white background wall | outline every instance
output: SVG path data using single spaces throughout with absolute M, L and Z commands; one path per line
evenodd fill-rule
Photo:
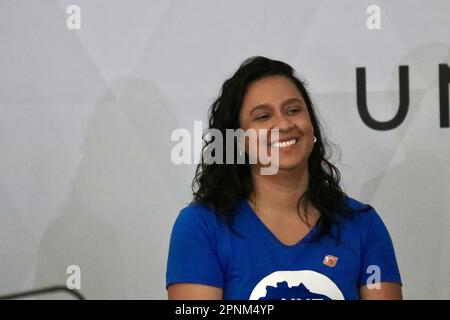
M 180 208 L 190 201 L 190 187 L 194 166 L 172 164 L 170 134 L 175 127 L 193 130 L 194 120 L 205 120 L 207 110 L 223 83 L 246 57 L 263 55 L 288 62 L 308 81 L 310 92 L 326 128 L 328 137 L 342 148 L 342 159 L 335 162 L 343 176 L 343 188 L 351 196 L 376 208 L 389 228 L 395 245 L 404 283 L 404 296 L 410 299 L 450 298 L 450 128 L 439 128 L 438 64 L 450 64 L 450 1 L 330 1 L 194 0 L 190 1 L 146 0 L 121 1 L 115 0 L 2 0 L 0 7 L 0 294 L 55 284 L 66 284 L 66 267 L 75 263 L 82 268 L 82 292 L 89 298 L 142 298 L 165 299 L 165 270 L 170 229 Z M 391 119 L 398 109 L 398 65 L 409 65 L 410 101 L 408 116 L 400 126 L 391 131 L 376 131 L 367 127 L 359 117 L 356 104 L 356 67 L 366 66 L 369 110 L 372 116 L 379 121 Z M 68 30 L 66 9 L 71 3 L 81 7 L 81 30 Z M 368 30 L 366 8 L 373 3 L 381 8 L 381 30 Z

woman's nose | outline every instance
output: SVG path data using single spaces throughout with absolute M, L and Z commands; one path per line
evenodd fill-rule
M 292 129 L 293 128 L 293 124 L 288 117 L 284 116 L 285 115 L 281 115 L 277 117 L 277 120 L 275 124 L 274 123 L 274 128 L 276 128 L 283 132 L 286 132 Z

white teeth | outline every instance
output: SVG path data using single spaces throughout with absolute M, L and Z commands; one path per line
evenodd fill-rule
M 294 145 L 297 141 L 296 139 L 292 139 L 292 140 L 281 142 L 276 142 L 272 143 L 272 146 L 276 148 L 280 148 L 287 147 Z

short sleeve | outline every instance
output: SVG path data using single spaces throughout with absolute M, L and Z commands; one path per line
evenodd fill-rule
M 205 212 L 201 207 L 191 205 L 180 212 L 174 223 L 170 239 L 166 276 L 166 289 L 170 284 L 177 283 L 195 283 L 208 285 L 223 288 L 223 272 L 219 261 L 217 249 L 217 238 L 212 217 L 213 213 Z
M 401 284 L 401 279 L 393 244 L 391 238 L 387 229 L 381 218 L 373 207 L 370 212 L 364 213 L 365 217 L 364 237 L 362 251 L 361 270 L 359 280 L 359 286 L 363 286 L 369 284 L 374 284 L 380 282 L 395 282 Z

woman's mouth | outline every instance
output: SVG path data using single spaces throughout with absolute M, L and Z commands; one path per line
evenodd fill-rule
M 294 145 L 300 140 L 297 138 L 291 138 L 293 139 L 282 141 L 280 141 L 272 142 L 271 145 L 273 148 L 286 148 Z

